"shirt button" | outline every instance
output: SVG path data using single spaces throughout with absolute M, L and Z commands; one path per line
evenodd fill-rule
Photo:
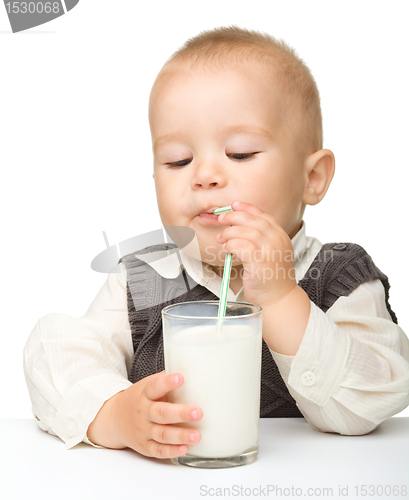
M 316 381 L 316 375 L 311 371 L 305 371 L 301 376 L 301 382 L 306 386 L 312 386 Z
M 344 250 L 348 247 L 344 244 L 338 244 L 334 246 L 333 249 L 338 250 Z
M 69 437 L 71 437 L 75 436 L 76 432 L 76 426 L 74 422 L 73 421 L 69 421 L 67 425 L 67 433 Z

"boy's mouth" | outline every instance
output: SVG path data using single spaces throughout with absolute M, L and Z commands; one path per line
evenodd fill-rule
M 200 213 L 199 216 L 200 220 L 207 223 L 217 223 L 218 225 L 218 215 L 213 214 L 209 213 Z
M 204 223 L 207 224 L 219 224 L 218 221 L 218 215 L 213 214 L 213 213 L 218 207 L 214 206 L 216 207 L 210 207 L 202 210 L 198 215 L 199 220 Z
M 204 209 L 197 215 L 208 214 L 213 214 L 213 212 L 217 209 L 221 207 L 211 207 L 209 208 Z

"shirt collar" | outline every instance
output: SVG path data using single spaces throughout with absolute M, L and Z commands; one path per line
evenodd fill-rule
M 310 241 L 308 241 L 306 234 L 306 225 L 303 219 L 301 227 L 294 237 L 291 240 L 293 246 L 294 256 L 294 261 L 295 267 L 309 247 L 310 245 Z
M 202 261 L 199 260 L 192 257 L 181 249 L 177 247 L 173 249 L 151 252 L 145 254 L 137 255 L 137 257 L 150 265 L 158 274 L 167 279 L 176 279 L 181 273 L 184 267 L 188 273 L 198 284 L 202 284 L 206 280 L 204 277 L 204 269 Z M 194 240 L 189 243 L 189 250 L 195 255 L 200 255 L 199 245 L 195 234 Z

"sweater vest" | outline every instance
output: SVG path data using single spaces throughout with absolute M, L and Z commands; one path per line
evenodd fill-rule
M 161 310 L 168 305 L 184 302 L 206 300 L 219 301 L 218 297 L 206 288 L 196 283 L 182 267 L 182 273 L 175 279 L 164 278 L 149 265 L 137 257 L 138 255 L 167 250 L 173 253 L 179 250 L 173 242 L 150 246 L 122 257 L 118 260 L 125 265 L 127 273 L 127 302 L 129 322 L 131 329 L 134 352 L 133 364 L 127 378 L 133 383 L 153 374 L 164 370 L 164 358 Z M 389 282 L 387 276 L 378 269 L 368 254 L 361 246 L 351 243 L 329 243 L 323 245 L 305 274 L 298 284 L 307 294 L 312 302 L 325 312 L 332 306 L 339 297 L 346 296 L 367 280 L 379 278 L 384 286 L 386 306 L 393 321 L 397 324 L 397 319 L 389 304 Z M 290 394 L 266 343 L 262 340 L 261 386 L 260 403 L 260 417 L 303 417 L 294 399 Z

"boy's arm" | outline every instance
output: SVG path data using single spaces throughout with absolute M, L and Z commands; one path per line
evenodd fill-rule
M 32 405 L 32 411 L 40 428 L 61 438 L 69 449 L 82 441 L 94 445 L 88 439 L 86 434 L 88 427 L 106 401 L 116 394 L 132 385 L 126 376 L 133 358 L 133 348 L 127 313 L 126 287 L 124 289 L 124 275 L 111 273 L 90 306 L 86 314 L 79 318 L 57 313 L 48 314 L 38 320 L 31 333 L 24 348 L 23 363 L 25 377 Z M 107 309 L 118 309 L 123 311 L 107 311 Z
M 290 339 L 293 334 L 293 343 L 276 342 L 275 346 L 281 345 L 287 353 L 299 342 L 293 356 L 273 350 L 267 339 L 268 335 L 263 334 L 281 374 L 298 407 L 314 430 L 351 435 L 365 434 L 376 428 L 381 422 L 406 408 L 409 403 L 409 340 L 400 327 L 392 321 L 386 307 L 384 288 L 380 280 L 371 280 L 362 284 L 346 297 L 340 297 L 326 313 L 311 302 L 307 325 L 301 336 L 297 329 L 303 317 L 302 311 L 294 319 L 294 330 L 287 329 L 286 334 Z M 263 330 L 268 328 L 269 322 L 274 321 L 273 309 L 263 308 Z

